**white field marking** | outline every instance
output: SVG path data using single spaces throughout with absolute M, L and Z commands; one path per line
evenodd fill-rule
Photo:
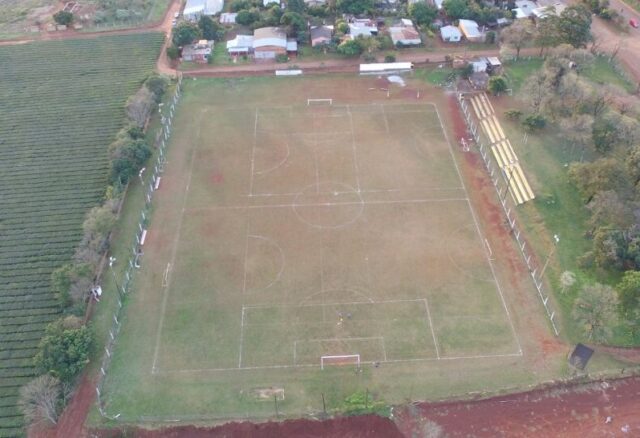
M 298 219 L 309 226 L 320 229 L 339 229 L 349 226 L 358 220 L 362 215 L 364 211 L 364 201 L 360 193 L 354 188 L 344 183 L 336 183 L 339 185 L 348 189 L 350 188 L 353 190 L 345 192 L 355 194 L 360 200 L 356 202 L 330 203 L 330 202 L 315 204 L 317 205 L 309 204 L 300 204 L 297 202 L 299 197 L 305 194 L 307 188 L 312 187 L 310 186 L 303 188 L 299 195 L 293 199 L 292 210 Z M 356 215 L 348 221 L 337 225 L 319 225 L 309 221 L 302 217 L 296 208 L 311 206 L 332 206 L 334 205 L 360 205 L 360 209 Z M 330 181 L 326 181 L 323 183 L 333 183 Z M 319 180 L 317 183 L 317 188 L 319 188 Z M 335 196 L 336 192 L 333 193 Z
M 274 280 L 261 290 L 267 290 L 277 282 L 279 281 L 285 269 L 286 263 L 284 252 L 280 245 L 272 239 L 264 236 L 258 235 L 248 235 L 249 238 L 257 239 L 265 241 L 272 245 L 279 251 L 280 257 L 280 268 Z
M 290 149 L 288 140 L 283 144 L 285 144 L 286 150 L 286 154 L 284 158 L 277 164 L 267 169 L 255 171 L 255 175 L 261 175 L 266 174 L 272 172 L 282 166 L 288 159 L 290 155 Z
M 324 286 L 324 249 L 322 237 L 322 233 L 318 233 L 320 240 L 319 251 L 320 249 L 320 279 L 321 283 L 320 290 L 320 294 L 322 294 L 322 302 L 325 303 Z M 327 321 L 326 320 L 326 315 L 325 306 L 322 306 L 322 310 L 323 322 Z
M 320 365 L 300 364 L 298 365 L 275 365 L 255 366 L 236 368 L 210 368 L 190 369 L 168 370 L 159 371 L 157 374 L 162 374 L 166 375 L 173 374 L 192 374 L 218 372 L 241 371 L 263 370 L 272 369 L 285 369 L 308 368 L 319 368 Z M 464 356 L 444 357 L 437 358 L 433 357 L 414 358 L 404 359 L 389 359 L 382 361 L 361 361 L 361 364 L 373 364 L 376 362 L 392 364 L 397 363 L 426 362 L 434 362 L 448 360 L 469 360 L 492 359 L 519 357 L 523 356 L 522 352 L 514 353 L 479 355 Z
M 468 198 L 444 198 L 422 199 L 395 200 L 387 201 L 373 201 L 351 202 L 334 202 L 316 203 L 294 204 L 278 204 L 256 205 L 219 206 L 203 207 L 195 207 L 187 209 L 187 211 L 195 212 L 196 211 L 210 211 L 223 210 L 252 209 L 275 208 L 313 207 L 339 206 L 348 205 L 381 205 L 404 204 L 415 204 L 437 202 L 468 202 Z
M 486 247 L 489 253 L 489 257 L 492 261 L 493 260 L 492 255 L 492 250 L 489 243 L 487 239 L 485 237 L 484 241 L 486 245 Z
M 168 287 L 168 275 L 170 271 L 171 267 L 171 263 L 170 262 L 168 263 L 163 276 L 163 281 L 162 286 L 164 287 Z
M 315 170 L 316 188 L 316 193 L 320 193 L 320 177 L 318 160 L 316 147 L 317 145 L 317 141 L 315 135 L 314 135 L 313 139 L 312 152 Z M 304 193 L 304 188 L 303 190 L 301 193 Z M 314 124 L 315 122 L 315 117 L 314 119 Z
M 349 341 L 372 340 L 379 340 L 382 347 L 384 360 L 386 361 L 386 352 L 384 344 L 384 337 L 380 336 L 376 336 L 374 337 L 353 337 L 337 338 L 315 339 L 299 339 L 293 341 L 293 366 L 297 365 L 297 343 L 314 342 L 330 342 Z
M 185 210 L 188 197 L 188 191 L 192 178 L 195 159 L 197 152 L 197 145 L 192 152 L 191 161 L 189 165 L 189 172 L 183 198 L 182 206 L 178 221 L 176 234 L 175 235 L 169 264 L 174 266 L 177 253 Z M 164 290 L 156 336 L 155 347 L 152 366 L 152 374 L 157 373 L 157 364 L 161 341 L 161 334 L 165 315 L 172 277 L 171 271 L 168 271 L 166 279 L 166 283 L 167 285 Z M 196 138 L 200 138 L 200 127 L 198 130 Z M 201 119 L 198 126 L 201 126 Z
M 244 323 L 245 309 L 243 305 L 242 309 L 241 318 L 241 331 L 239 341 L 239 355 L 238 368 L 242 368 L 242 353 L 243 349 L 244 329 Z
M 356 145 L 354 129 L 352 114 L 349 105 L 346 105 L 347 109 L 347 112 L 349 120 L 351 132 L 351 139 L 353 154 L 354 165 L 356 182 L 356 187 L 358 193 L 361 189 L 359 178 L 358 162 L 357 157 Z
M 463 190 L 463 187 L 450 187 L 446 188 L 438 187 L 409 187 L 407 188 L 383 189 L 373 189 L 361 190 L 359 194 L 380 193 L 388 193 L 411 192 L 438 191 L 448 191 Z M 244 195 L 242 196 L 255 197 L 265 197 L 288 196 L 293 196 L 300 195 L 302 192 L 289 192 L 287 193 L 256 193 L 249 195 Z M 317 194 L 329 195 L 353 193 L 352 191 L 335 191 L 331 192 L 320 192 Z
M 339 291 L 346 291 L 355 292 L 368 300 L 366 301 L 337 302 L 323 303 L 304 303 L 304 300 L 299 304 L 281 303 L 283 304 L 268 304 L 246 305 L 243 307 L 246 309 L 279 308 L 297 308 L 304 307 L 327 306 L 341 306 L 350 305 L 373 304 L 387 304 L 413 302 L 417 303 L 423 301 L 423 298 L 413 299 L 403 299 L 387 300 L 375 301 L 367 297 L 361 293 L 353 289 L 343 288 L 338 289 L 329 289 L 324 292 Z M 306 300 L 320 293 L 315 293 L 304 299 Z
M 250 172 L 249 191 L 249 195 L 251 195 L 253 191 L 254 167 L 255 169 L 255 151 L 257 140 L 258 113 L 259 110 L 256 107 L 255 114 L 254 131 L 254 135 L 251 156 L 251 167 Z
M 384 120 L 386 133 L 389 133 L 390 131 L 388 120 L 385 109 L 385 105 L 384 104 L 380 104 Z
M 482 236 L 479 224 L 472 207 L 469 198 L 468 191 L 465 185 L 454 155 L 450 140 L 442 121 L 439 111 L 436 105 L 432 104 L 436 111 L 436 113 L 449 148 L 449 152 L 460 181 L 466 194 L 467 200 L 467 204 L 475 225 L 477 233 L 479 238 L 482 239 Z M 509 323 L 520 354 L 522 354 L 522 346 L 519 339 L 510 313 L 507 306 L 505 298 L 498 280 L 492 263 L 489 257 L 485 254 L 486 258 L 491 270 L 493 277 L 505 311 L 508 317 Z
M 434 344 L 436 351 L 436 355 L 437 359 L 440 359 L 440 357 L 438 345 L 430 312 L 427 299 L 425 297 L 424 300 L 424 304 L 428 319 L 429 325 L 430 325 L 430 329 L 434 343 Z

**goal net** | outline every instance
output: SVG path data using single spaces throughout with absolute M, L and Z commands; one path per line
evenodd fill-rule
M 308 106 L 315 105 L 332 105 L 332 99 L 307 99 L 307 104 Z
M 356 365 L 357 368 L 360 368 L 360 354 L 354 354 L 352 355 L 335 355 L 321 356 L 321 369 L 325 369 L 325 366 L 332 365 L 342 366 L 343 365 Z

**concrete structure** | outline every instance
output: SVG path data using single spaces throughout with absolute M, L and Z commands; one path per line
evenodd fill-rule
M 312 7 L 317 6 L 321 6 L 326 4 L 327 2 L 327 0 L 304 0 L 304 3 L 308 6 Z
M 444 42 L 460 42 L 461 38 L 462 38 L 462 34 L 458 28 L 448 25 L 450 26 L 445 26 L 440 28 L 440 32 L 441 38 Z
M 392 63 L 382 63 L 360 64 L 359 68 L 360 74 L 368 74 L 391 73 L 411 71 L 413 68 L 413 63 L 409 62 L 396 62 Z
M 227 51 L 230 55 L 247 55 L 253 52 L 253 45 L 254 37 L 251 35 L 238 35 L 232 40 L 227 41 L 226 45 Z
M 287 40 L 286 34 L 283 29 L 275 27 L 266 27 L 257 29 L 254 32 L 253 45 L 254 55 L 255 59 L 270 60 L 274 59 L 279 55 L 285 55 L 288 53 L 297 53 L 297 42 L 294 40 Z
M 220 16 L 220 20 L 219 20 L 221 24 L 235 24 L 236 21 L 237 13 L 222 13 Z
M 349 38 L 354 39 L 360 36 L 367 38 L 378 34 L 378 29 L 376 24 L 372 20 L 366 19 L 354 19 L 353 21 L 348 23 L 349 29 Z
M 263 0 L 263 5 L 264 7 L 268 7 L 274 4 L 280 5 L 280 0 Z
M 213 49 L 214 41 L 201 40 L 196 43 L 191 45 L 185 46 L 182 51 L 182 57 L 183 61 L 186 61 L 200 63 L 207 63 Z
M 551 15 L 559 16 L 564 10 L 567 6 L 561 3 L 553 3 L 555 4 L 540 7 L 536 8 L 532 11 L 532 15 L 535 20 L 539 20 Z
M 223 0 L 187 0 L 183 11 L 183 15 L 185 19 L 192 22 L 196 21 L 202 16 L 212 16 L 217 14 L 222 11 L 224 2 Z
M 312 26 L 310 29 L 311 46 L 314 47 L 327 44 L 331 42 L 333 33 L 333 26 Z
M 529 0 L 516 0 L 515 2 L 516 8 L 511 10 L 515 13 L 514 14 L 515 19 L 525 19 L 529 18 L 532 14 L 537 5 L 533 2 Z
M 460 19 L 458 27 L 467 41 L 472 42 L 483 42 L 484 36 L 480 29 L 476 21 L 470 20 Z

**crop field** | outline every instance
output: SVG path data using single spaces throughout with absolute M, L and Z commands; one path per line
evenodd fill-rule
M 86 210 L 98 204 L 106 188 L 108 159 L 107 148 L 124 122 L 124 103 L 152 70 L 164 36 L 156 33 L 0 47 L 0 302 L 0 436 L 12 436 L 18 433 L 23 422 L 15 406 L 18 388 L 33 376 L 32 358 L 45 326 L 59 315 L 60 309 L 49 288 L 50 273 L 69 260 L 82 235 L 81 227 Z
M 378 78 L 334 77 L 320 78 L 216 80 L 210 79 L 184 80 L 184 95 L 176 115 L 166 169 L 154 201 L 154 212 L 138 271 L 101 396 L 107 414 L 128 422 L 296 416 L 340 408 L 343 399 L 357 390 L 369 390 L 373 397 L 395 403 L 410 399 L 429 399 L 532 383 L 556 368 L 539 370 L 530 361 L 538 353 L 510 302 L 513 285 L 505 286 L 504 269 L 495 258 L 460 171 L 457 144 L 450 142 L 446 119 L 451 110 L 445 94 L 413 78 L 405 89 L 394 88 L 387 99 Z M 332 104 L 307 105 L 308 98 L 331 98 Z

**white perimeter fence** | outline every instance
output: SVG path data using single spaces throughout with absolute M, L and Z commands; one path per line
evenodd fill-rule
M 174 95 L 169 101 L 160 107 L 161 120 L 162 126 L 155 145 L 158 152 L 156 161 L 153 165 L 151 180 L 148 186 L 143 185 L 145 202 L 142 208 L 139 221 L 133 241 L 131 251 L 127 263 L 126 271 L 119 282 L 114 274 L 115 287 L 118 292 L 117 306 L 112 317 L 112 324 L 106 344 L 96 386 L 97 406 L 101 415 L 110 419 L 117 419 L 120 415 L 111 416 L 107 415 L 103 395 L 103 385 L 112 357 L 118 334 L 121 328 L 123 312 L 123 303 L 130 291 L 133 277 L 139 265 L 142 254 L 142 246 L 146 237 L 151 205 L 154 193 L 160 186 L 160 176 L 163 172 L 166 161 L 166 149 L 171 133 L 171 128 L 175 110 L 181 96 L 182 75 L 179 75 Z M 150 164 L 147 169 L 152 169 Z
M 531 254 L 533 251 L 526 247 L 526 243 L 521 236 L 521 229 L 516 222 L 515 214 L 511 214 L 516 206 L 508 201 L 509 184 L 508 177 L 499 167 L 491 156 L 490 147 L 486 147 L 483 143 L 479 133 L 480 130 L 478 126 L 472 119 L 468 104 L 464 97 L 463 93 L 456 92 L 456 96 L 464 116 L 467 127 L 473 138 L 478 146 L 480 154 L 496 191 L 502 207 L 506 215 L 507 220 L 512 233 L 515 238 L 521 253 L 529 271 L 536 289 L 551 323 L 555 335 L 558 336 L 559 332 L 555 321 L 556 313 L 551 307 L 548 294 L 546 296 L 543 287 L 543 279 L 541 270 L 532 259 Z M 502 184 L 500 181 L 499 175 L 502 175 Z

